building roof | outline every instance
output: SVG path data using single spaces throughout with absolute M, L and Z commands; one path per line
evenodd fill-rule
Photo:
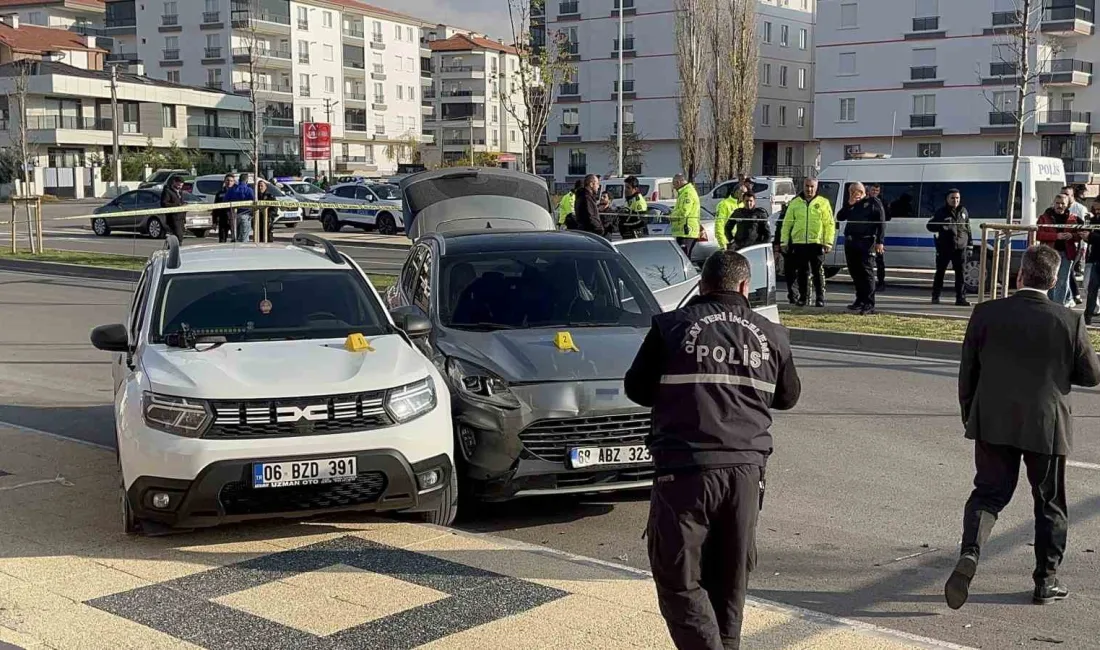
M 36 68 L 32 75 L 60 75 L 109 81 L 111 77 L 110 71 L 98 70 L 91 70 L 75 67 L 58 61 L 34 61 Z M 220 95 L 235 95 L 222 90 L 177 84 L 164 80 L 119 71 L 117 76 L 118 82 L 151 87 L 198 91 Z M 21 62 L 14 61 L 0 65 L 0 78 L 19 75 Z
M 432 41 L 428 44 L 433 52 L 450 52 L 484 50 L 492 50 L 508 54 L 519 55 L 515 48 L 487 38 L 458 34 L 446 39 Z
M 107 52 L 101 48 L 89 48 L 83 36 L 63 29 L 42 27 L 22 24 L 16 29 L 6 24 L 0 23 L 0 42 L 6 45 L 16 52 L 38 54 L 50 51 L 65 50 L 78 50 Z
M 430 21 L 362 2 L 358 0 L 325 0 L 333 4 L 375 15 L 385 16 L 420 25 L 427 25 L 431 23 Z
M 84 6 L 90 9 L 101 10 L 105 10 L 105 0 L 0 0 L 0 10 L 9 8 L 31 6 L 61 5 L 68 4 Z

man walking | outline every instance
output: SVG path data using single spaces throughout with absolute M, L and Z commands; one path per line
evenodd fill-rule
M 879 292 L 886 290 L 886 267 L 884 257 L 884 237 L 883 239 L 883 246 L 875 256 L 875 261 L 877 273 L 877 278 L 876 291 Z M 886 221 L 890 221 L 891 217 L 881 196 L 881 185 L 877 183 L 873 183 L 867 186 L 867 192 L 869 196 L 878 200 L 882 206 Z
M 954 274 L 956 306 L 971 306 L 966 297 L 964 270 L 972 244 L 972 233 L 967 209 L 962 205 L 961 193 L 956 189 L 950 189 L 945 198 L 945 206 L 939 208 L 927 224 L 927 229 L 935 234 L 936 258 L 936 269 L 933 279 L 932 304 L 939 304 L 947 266 L 951 264 Z
M 654 316 L 652 327 L 625 377 L 626 395 L 640 405 L 652 407 L 652 431 L 647 441 L 656 469 L 646 535 L 659 605 L 675 645 L 681 650 L 738 650 L 749 574 L 756 562 L 755 529 L 764 494 L 766 461 L 772 451 L 771 409 L 793 409 L 800 395 L 801 386 L 785 329 L 757 314 L 749 307 L 750 267 L 747 259 L 738 252 L 719 250 L 706 259 L 701 277 L 699 294 L 682 309 Z
M 1082 316 L 1047 298 L 1046 292 L 1054 286 L 1062 259 L 1056 251 L 1040 244 L 1026 250 L 1017 279 L 1020 290 L 1011 297 L 979 304 L 973 311 L 964 340 L 959 378 L 959 399 L 967 438 L 975 441 L 975 487 L 965 507 L 960 559 L 945 586 L 945 597 L 950 608 L 957 609 L 966 602 L 983 546 L 988 540 L 998 516 L 1015 493 L 1022 458 L 1035 502 L 1035 559 L 1033 603 L 1048 604 L 1067 597 L 1068 591 L 1055 576 L 1065 553 L 1068 523 L 1065 488 L 1065 468 L 1072 441 L 1072 419 L 1069 397 L 1072 385 L 1091 387 L 1100 384 L 1100 365 L 1090 342 Z
M 162 208 L 170 208 L 181 207 L 185 205 L 182 195 L 183 181 L 180 176 L 173 176 L 166 181 L 159 201 Z M 181 244 L 184 238 L 186 217 L 185 212 L 172 212 L 165 215 L 169 231 Z
M 688 182 L 683 174 L 676 174 L 673 179 L 673 186 L 678 193 L 676 203 L 670 215 L 670 231 L 689 259 L 700 234 L 700 200 L 696 189 L 692 183 Z
M 866 195 L 864 184 L 856 182 L 849 186 L 848 204 L 837 214 L 837 220 L 846 222 L 844 234 L 845 246 L 845 257 L 849 273 L 855 285 L 856 299 L 847 309 L 857 311 L 862 315 L 872 314 L 875 310 L 875 298 L 874 263 L 875 255 L 882 250 L 885 228 L 885 216 L 881 202 L 877 199 Z
M 782 242 L 785 255 L 792 255 L 798 279 L 798 306 L 805 306 L 808 299 L 808 276 L 812 274 L 813 286 L 815 294 L 815 307 L 825 307 L 824 256 L 831 251 L 836 239 L 836 224 L 833 214 L 833 208 L 828 199 L 817 194 L 818 182 L 816 178 L 807 178 L 804 182 L 804 190 L 787 205 L 783 215 Z
M 1061 256 L 1062 262 L 1057 274 L 1057 280 L 1048 297 L 1061 305 L 1067 305 L 1071 302 L 1070 291 L 1070 282 L 1078 253 L 1079 242 L 1087 236 L 1086 232 L 1071 228 L 1043 228 L 1044 225 L 1084 225 L 1069 211 L 1068 198 L 1065 194 L 1060 194 L 1055 197 L 1053 206 L 1038 217 L 1037 222 L 1039 226 L 1036 236 L 1038 241 L 1050 246 Z

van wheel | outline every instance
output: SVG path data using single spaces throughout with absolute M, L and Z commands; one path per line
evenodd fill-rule
M 378 233 L 382 235 L 395 235 L 397 231 L 394 217 L 388 213 L 383 213 L 377 216 L 376 222 Z
M 343 227 L 334 211 L 329 210 L 324 212 L 321 217 L 322 227 L 325 232 L 338 232 Z
M 459 497 L 459 491 L 457 473 L 457 469 L 452 469 L 449 485 L 443 488 L 440 499 L 440 504 L 436 509 L 418 514 L 422 522 L 440 526 L 450 526 L 456 519 L 458 513 Z
M 965 290 L 969 293 L 979 293 L 980 269 L 980 250 L 972 252 L 970 257 L 965 264 L 963 273 Z M 987 259 L 987 288 L 991 285 L 992 278 L 989 277 L 992 272 L 992 268 L 990 264 L 991 260 Z

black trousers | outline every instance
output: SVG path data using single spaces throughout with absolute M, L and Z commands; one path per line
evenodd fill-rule
M 696 238 L 677 237 L 676 240 L 677 244 L 682 248 L 690 260 L 693 249 L 697 242 Z
M 1055 575 L 1064 555 L 1067 542 L 1068 516 L 1065 489 L 1066 456 L 1053 456 L 1024 451 L 1020 449 L 977 441 L 975 445 L 975 487 L 965 507 L 961 553 L 978 558 L 998 515 L 1010 502 L 1018 482 L 1021 458 L 1025 466 L 1034 501 L 1035 531 L 1034 549 L 1036 562 L 1033 580 L 1040 585 Z
M 660 610 L 667 623 L 673 643 L 681 650 L 738 650 L 749 574 L 756 564 L 755 531 L 763 494 L 764 469 L 754 465 L 737 466 L 658 476 L 654 483 L 647 532 L 649 557 L 654 577 Z
M 845 247 L 845 256 L 848 269 L 855 285 L 856 304 L 873 307 L 875 303 L 875 261 L 876 255 L 874 250 L 875 242 L 874 236 L 866 238 L 846 238 Z
M 875 259 L 877 270 L 877 281 L 879 285 L 885 285 L 886 267 L 884 259 L 884 253 L 879 254 L 876 254 Z
M 230 221 L 230 215 L 224 211 L 219 211 L 216 215 L 219 243 L 225 243 L 233 239 Z
M 941 296 L 946 270 L 949 264 L 954 272 L 954 277 L 956 300 L 965 300 L 964 269 L 968 254 L 967 250 L 953 250 L 949 251 L 937 250 L 936 257 L 936 268 L 933 280 L 932 296 L 936 300 Z
M 182 244 L 185 234 L 184 226 L 186 218 L 184 213 L 174 213 L 166 215 L 169 233 L 175 235 Z
M 811 275 L 815 298 L 819 300 L 825 300 L 825 282 L 823 269 L 824 257 L 824 247 L 816 244 L 795 244 L 790 246 L 790 250 L 794 258 L 798 284 L 798 291 L 801 300 L 808 301 L 809 295 L 809 280 Z
M 782 271 L 787 288 L 788 301 L 793 304 L 799 300 L 799 296 L 797 290 L 797 265 L 795 261 L 793 252 L 789 251 L 782 256 Z

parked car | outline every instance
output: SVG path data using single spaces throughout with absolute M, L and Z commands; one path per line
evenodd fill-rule
M 278 184 L 279 189 L 288 195 L 302 202 L 321 202 L 326 194 L 325 190 L 314 184 L 303 181 L 289 181 Z M 304 219 L 320 219 L 320 210 L 316 208 L 302 208 L 302 215 Z
M 638 188 L 648 203 L 655 203 L 659 201 L 674 203 L 677 196 L 671 177 L 637 177 L 639 182 Z M 612 208 L 618 208 L 625 205 L 625 177 L 606 178 L 601 181 L 601 191 L 609 194 L 612 200 Z
M 192 189 L 188 185 L 195 179 L 190 170 L 178 169 L 159 169 L 138 186 L 138 189 L 150 189 L 158 192 L 162 190 L 167 180 L 173 176 L 180 176 L 184 178 L 185 184 L 185 191 L 189 191 Z
M 112 213 L 145 210 L 154 210 L 160 208 L 161 192 L 147 189 L 140 189 L 127 192 L 117 197 L 106 204 L 93 210 L 93 214 L 101 216 L 92 217 L 91 228 L 97 236 L 108 236 L 114 231 L 138 232 L 156 239 L 165 237 L 168 231 L 164 214 L 150 214 L 139 216 L 110 218 L 106 216 Z M 185 230 L 196 237 L 203 238 L 212 226 L 212 218 L 209 212 L 202 211 L 193 213 L 185 213 Z M 197 204 L 203 202 L 192 194 L 184 192 L 184 202 L 190 204 Z
M 193 193 L 199 203 L 213 204 L 224 182 L 224 174 L 213 174 L 201 176 L 195 179 Z M 280 208 L 274 224 L 281 225 L 287 228 L 295 228 L 303 219 L 302 208 L 288 209 Z M 268 186 L 280 201 L 297 202 L 296 198 L 286 194 L 274 184 L 269 182 Z M 254 184 L 249 185 L 254 188 Z
M 121 519 L 126 534 L 159 532 L 166 527 L 195 528 L 246 520 L 353 511 L 409 511 L 428 522 L 446 526 L 455 518 L 457 499 L 450 398 L 442 373 L 418 351 L 415 342 L 429 333 L 427 319 L 404 315 L 392 318 L 361 268 L 322 239 L 300 234 L 292 245 L 253 244 L 247 255 L 224 246 L 170 247 L 153 253 L 138 282 L 126 322 L 98 327 L 90 334 L 94 347 L 113 354 L 113 408 L 120 475 Z
M 715 215 L 702 207 L 700 222 L 700 238 L 692 249 L 691 260 L 699 268 L 711 254 L 718 249 L 717 240 L 715 234 Z M 650 216 L 647 225 L 647 231 L 650 236 L 672 236 L 670 229 L 670 215 L 672 211 L 672 204 L 658 204 L 650 203 L 649 208 Z
M 800 191 L 790 177 L 760 176 L 753 178 L 754 183 L 752 191 L 756 197 L 756 204 L 772 215 L 778 214 Z M 737 186 L 740 181 L 733 180 L 720 183 L 710 192 L 701 196 L 701 205 L 712 213 L 716 211 L 718 203 L 729 196 Z
M 387 184 L 344 183 L 332 187 L 323 199 L 323 203 L 333 203 L 348 207 L 322 209 L 320 217 L 323 229 L 328 232 L 338 232 L 346 225 L 351 225 L 367 230 L 375 229 L 382 235 L 394 235 L 405 226 L 402 216 L 402 203 L 399 190 Z

